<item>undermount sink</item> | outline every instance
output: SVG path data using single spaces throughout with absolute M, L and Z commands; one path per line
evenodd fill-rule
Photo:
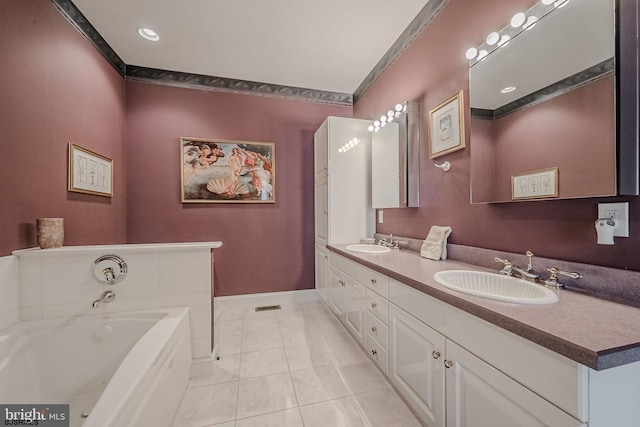
M 377 245 L 367 244 L 354 244 L 348 245 L 345 249 L 349 251 L 373 254 L 377 254 L 389 252 L 391 249 L 387 247 Z
M 558 296 L 554 291 L 541 285 L 516 278 L 487 272 L 463 270 L 448 270 L 434 274 L 434 278 L 437 282 L 450 289 L 467 294 L 502 301 L 523 304 L 551 304 L 558 301 Z

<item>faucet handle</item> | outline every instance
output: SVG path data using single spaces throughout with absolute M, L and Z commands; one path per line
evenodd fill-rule
M 502 259 L 498 257 L 496 257 L 494 258 L 495 262 L 505 264 L 503 265 L 508 266 L 512 264 L 508 259 Z
M 557 288 L 563 287 L 564 285 L 558 282 L 557 277 L 559 275 L 561 275 L 575 279 L 579 279 L 583 277 L 582 275 L 576 272 L 569 272 L 563 271 L 555 267 L 552 267 L 547 269 L 551 274 L 549 279 L 544 281 L 545 285 Z
M 496 263 L 501 263 L 505 266 L 504 267 L 499 273 L 500 274 L 510 276 L 512 275 L 513 265 L 508 259 L 503 259 L 496 257 L 494 259 Z

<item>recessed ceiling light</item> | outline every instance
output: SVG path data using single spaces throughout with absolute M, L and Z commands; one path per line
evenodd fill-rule
M 148 40 L 153 41 L 158 41 L 159 39 L 159 35 L 154 31 L 148 28 L 138 28 L 137 31 L 140 36 Z
M 502 94 L 506 94 L 512 92 L 516 90 L 516 87 L 512 86 L 510 86 L 502 89 L 501 92 Z

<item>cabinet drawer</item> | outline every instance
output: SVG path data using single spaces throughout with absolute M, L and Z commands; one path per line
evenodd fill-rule
M 363 279 L 363 284 L 369 288 L 385 298 L 388 298 L 388 280 L 387 276 L 372 270 L 365 268 Z
M 366 336 L 365 345 L 368 354 L 372 359 L 380 368 L 387 376 L 388 374 L 388 354 L 386 350 L 374 339 L 368 333 Z
M 366 297 L 366 304 L 367 310 L 375 316 L 384 323 L 388 325 L 388 300 L 367 288 Z
M 359 282 L 362 282 L 365 274 L 366 267 L 361 265 L 342 256 L 330 252 L 329 259 L 330 265 L 335 267 L 347 274 Z
M 384 323 L 367 311 L 366 316 L 366 332 L 376 340 L 384 349 L 388 349 L 388 327 Z

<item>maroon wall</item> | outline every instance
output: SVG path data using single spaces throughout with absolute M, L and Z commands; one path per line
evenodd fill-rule
M 125 122 L 124 81 L 89 42 L 69 24 L 48 0 L 0 0 L 0 92 L 2 96 L 0 120 L 0 225 L 0 257 L 16 249 L 36 246 L 35 223 L 37 217 L 63 217 L 65 221 L 65 245 L 126 243 L 126 197 L 124 153 Z M 114 195 L 113 199 L 67 192 L 67 145 L 69 141 L 114 159 Z
M 480 2 L 464 0 L 450 0 L 449 4 L 417 38 L 354 107 L 354 116 L 360 118 L 377 117 L 397 102 L 407 100 L 419 100 L 421 107 L 421 207 L 410 209 L 386 209 L 383 224 L 377 224 L 377 232 L 424 239 L 432 225 L 450 225 L 454 228 L 449 242 L 460 244 L 523 253 L 528 249 L 540 256 L 636 270 L 640 270 L 640 201 L 638 197 L 525 202 L 504 204 L 470 205 L 470 153 L 475 146 L 467 128 L 467 148 L 437 159 L 451 161 L 452 169 L 446 173 L 434 167 L 429 159 L 426 143 L 428 111 L 458 91 L 463 89 L 468 96 L 468 65 L 464 55 L 467 48 L 478 45 L 489 32 L 503 27 L 514 13 L 527 8 L 532 2 L 528 0 L 487 0 Z M 597 214 L 597 201 L 630 201 L 631 238 L 617 238 L 614 246 L 597 245 L 594 224 Z M 467 111 L 466 122 L 471 120 Z
M 223 247 L 215 251 L 216 262 L 215 295 L 219 296 L 313 288 L 314 283 L 313 134 L 327 115 L 352 116 L 352 108 L 253 96 L 169 87 L 128 81 L 127 87 L 128 149 L 128 237 L 130 243 L 152 242 L 223 241 Z M 194 137 L 267 142 L 275 142 L 275 170 L 276 204 L 181 204 L 180 199 L 180 137 Z

